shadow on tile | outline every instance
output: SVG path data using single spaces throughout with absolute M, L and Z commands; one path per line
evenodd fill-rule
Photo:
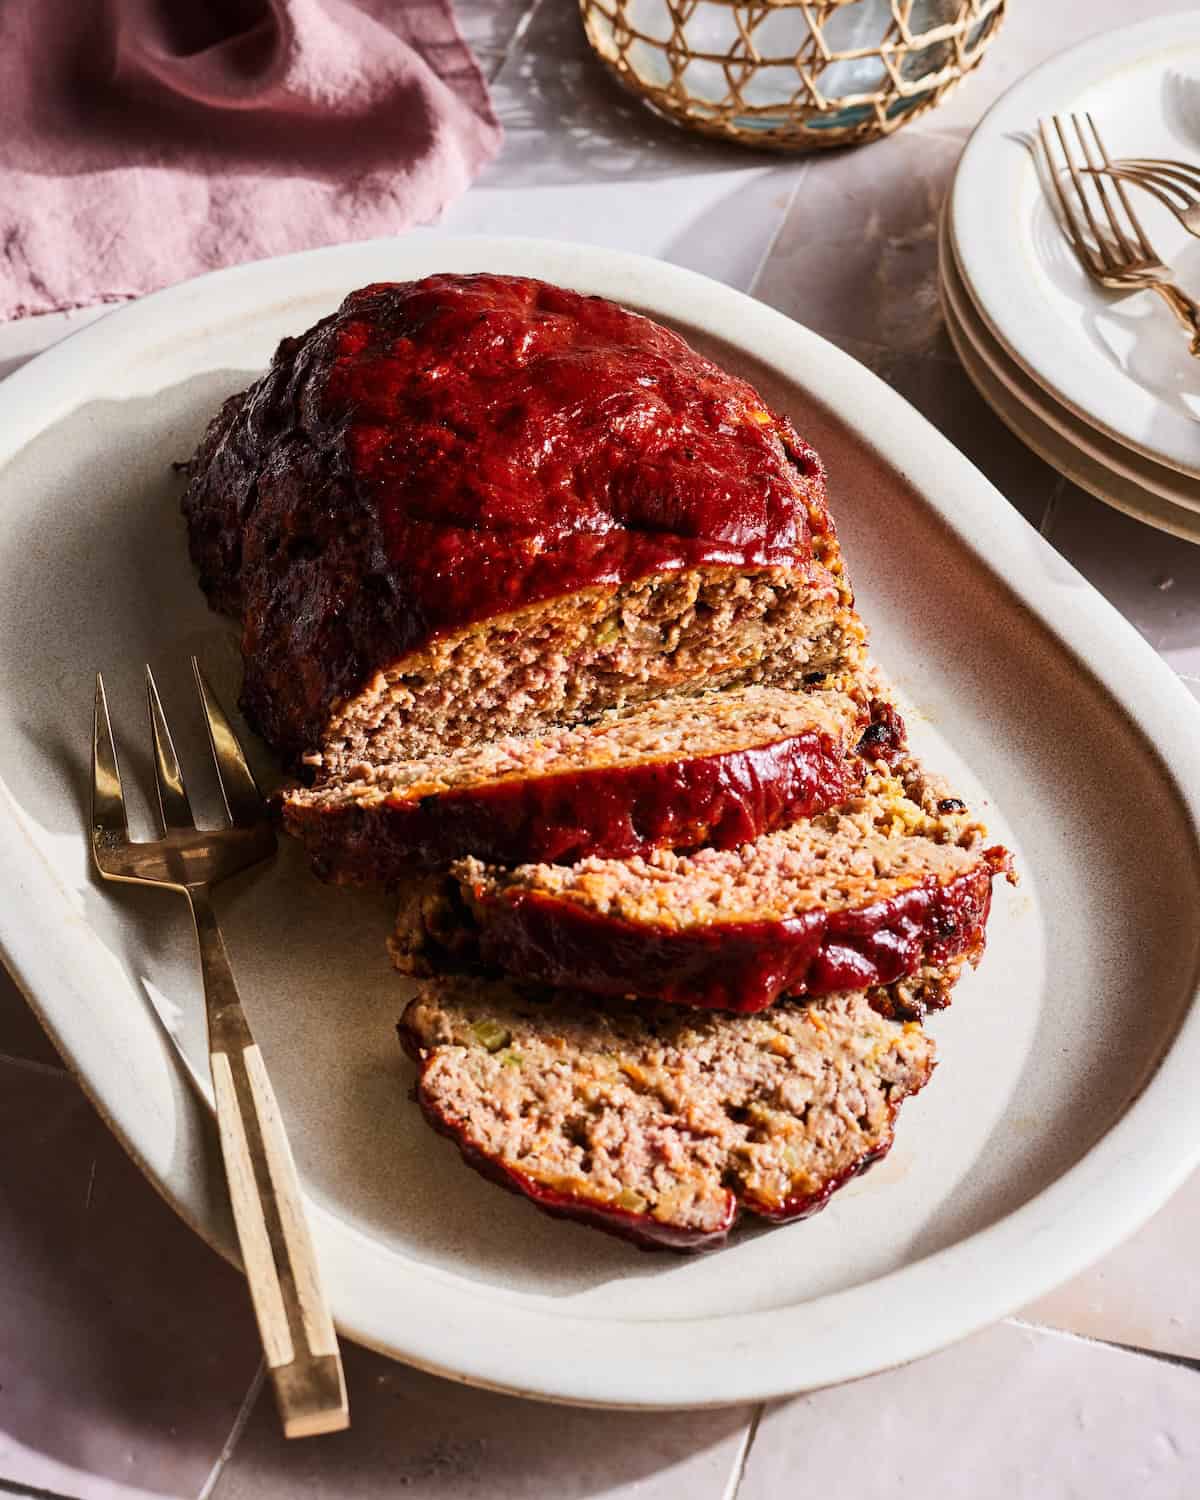
M 58 1068 L 63 1066 L 58 1054 L 12 978 L 0 964 L 0 1058 L 13 1058 Z
M 303 1495 L 309 1500 L 358 1500 L 402 1491 L 430 1500 L 486 1496 L 491 1500 L 577 1500 L 590 1496 L 637 1496 L 639 1500 L 719 1500 L 725 1493 L 750 1415 L 749 1408 L 662 1414 L 597 1411 L 537 1404 L 458 1385 L 400 1366 L 362 1348 L 343 1346 L 353 1425 L 349 1432 L 298 1445 L 280 1437 L 271 1391 L 263 1391 L 236 1451 L 214 1487 L 212 1500 L 266 1500 Z
M 521 46 L 493 83 L 493 103 L 507 134 L 500 159 L 480 178 L 480 186 L 491 187 L 514 182 L 526 187 L 580 183 L 598 185 L 610 180 L 639 181 L 767 164 L 773 157 L 683 131 L 657 116 L 614 81 L 590 51 L 575 4 L 549 3 L 540 5 Z
M 0 1063 L 0 1284 L 4 1289 L 5 1338 L 0 1343 L 0 1473 L 5 1479 L 92 1500 L 132 1491 L 187 1497 L 198 1493 L 221 1450 L 258 1364 L 257 1338 L 244 1282 L 178 1220 L 129 1161 L 70 1078 Z

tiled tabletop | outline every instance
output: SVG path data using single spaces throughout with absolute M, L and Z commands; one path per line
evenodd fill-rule
M 263 1388 L 244 1283 L 178 1221 L 123 1155 L 63 1068 L 9 980 L 0 977 L 0 1493 L 120 1500 L 138 1497 L 351 1497 L 397 1493 L 419 1497 L 619 1497 L 764 1500 L 806 1492 L 862 1500 L 913 1493 L 995 1500 L 1029 1496 L 1178 1497 L 1200 1495 L 1200 1178 L 1193 1179 L 1147 1227 L 1093 1269 L 1009 1321 L 907 1369 L 764 1408 L 658 1415 L 570 1411 L 469 1390 L 346 1348 L 355 1427 L 344 1435 L 286 1446 Z M 607 244 L 661 256 L 747 290 L 826 335 L 885 376 L 980 466 L 1019 510 L 1108 596 L 1200 697 L 1200 551 L 1127 520 L 1075 489 L 1018 444 L 965 382 L 941 324 L 936 293 L 935 219 L 964 138 L 990 100 L 1038 61 L 1078 39 L 1132 19 L 1125 0 L 1054 6 L 1017 1 L 980 73 L 930 117 L 887 141 L 858 152 L 805 159 L 760 158 L 682 136 L 635 107 L 590 62 L 571 0 L 458 0 L 463 23 L 491 77 L 508 136 L 502 158 L 430 234 L 509 232 Z M 0 326 L 0 375 L 95 313 Z M 1159 0 L 1155 13 L 1191 8 Z

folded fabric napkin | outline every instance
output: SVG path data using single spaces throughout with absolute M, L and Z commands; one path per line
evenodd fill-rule
M 390 234 L 436 217 L 498 149 L 500 133 L 481 74 L 457 27 L 449 0 L 39 0 L 0 6 L 0 318 L 127 298 L 218 266 L 333 242 Z

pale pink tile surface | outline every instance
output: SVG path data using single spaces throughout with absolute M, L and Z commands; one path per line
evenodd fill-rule
M 1089 1270 L 1021 1311 L 1019 1317 L 1030 1322 L 1068 1329 L 1095 1338 L 1176 1355 L 1200 1362 L 1200 1278 L 1195 1271 L 1195 1247 L 1200 1244 L 1200 1174 L 1196 1174 L 1153 1219 L 1131 1238 Z
M 144 1494 L 196 1496 L 221 1451 L 258 1363 L 256 1335 L 244 1281 L 175 1217 L 124 1154 L 67 1073 L 0 1061 L 0 1282 L 3 1316 L 0 1344 L 0 1478 L 84 1500 L 123 1500 Z
M 900 1496 L 989 1500 L 1192 1500 L 1200 1483 L 1200 1374 L 1173 1364 L 1010 1323 L 997 1326 L 944 1353 L 893 1372 L 767 1407 L 749 1456 L 737 1500 L 781 1500 L 803 1494 L 861 1500 L 893 1500 Z
M 902 132 L 854 153 L 821 153 L 811 158 L 754 289 L 755 295 L 834 341 L 850 340 L 862 347 L 876 347 L 892 356 L 927 357 L 954 362 L 953 350 L 943 329 L 937 291 L 937 220 L 967 132 L 932 135 Z
M 611 1500 L 722 1500 L 749 1428 L 751 1409 L 659 1414 L 604 1412 L 540 1405 L 444 1382 L 353 1346 L 343 1349 L 352 1412 L 353 1430 L 308 1444 L 287 1443 L 279 1433 L 269 1391 L 263 1392 L 240 1442 L 212 1491 L 213 1500 L 354 1500 L 396 1493 L 432 1500 L 570 1500 L 602 1495 Z

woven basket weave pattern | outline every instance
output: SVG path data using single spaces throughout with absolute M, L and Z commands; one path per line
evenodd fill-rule
M 1002 21 L 1007 0 L 579 0 L 589 43 L 619 80 L 667 118 L 702 132 L 761 148 L 802 150 L 859 143 L 887 134 L 934 107 L 979 61 Z

